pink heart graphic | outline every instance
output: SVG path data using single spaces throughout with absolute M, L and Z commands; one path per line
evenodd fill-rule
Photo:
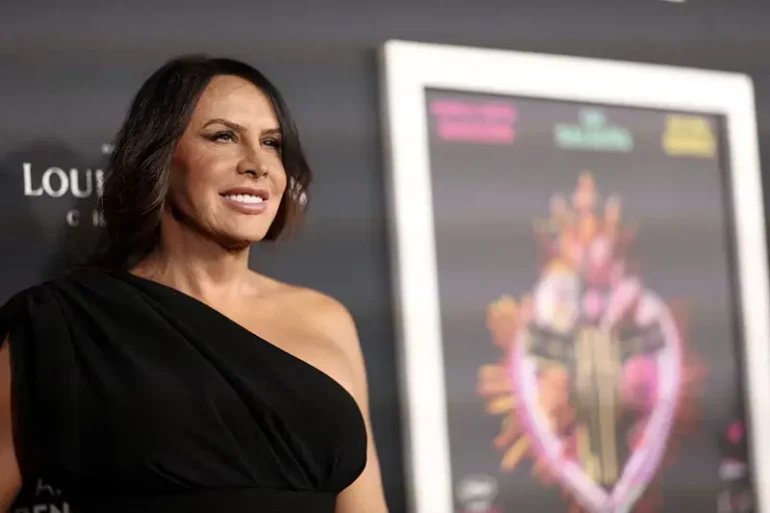
M 618 389 L 625 390 L 642 389 L 641 400 L 644 404 L 637 423 L 640 432 L 636 446 L 629 449 L 628 457 L 619 464 L 617 478 L 611 486 L 599 484 L 591 478 L 582 463 L 565 454 L 565 440 L 551 428 L 551 421 L 539 405 L 538 365 L 530 350 L 530 326 L 519 332 L 509 362 L 509 371 L 520 405 L 517 411 L 520 421 L 533 443 L 537 455 L 544 459 L 562 486 L 569 490 L 580 504 L 591 513 L 628 513 L 649 485 L 661 463 L 676 411 L 682 386 L 682 344 L 672 316 L 667 306 L 658 296 L 647 290 L 640 290 L 641 295 L 650 312 L 654 312 L 652 319 L 659 327 L 663 343 L 654 356 L 631 360 L 625 369 L 618 369 Z M 614 321 L 605 316 L 605 324 L 599 323 L 599 329 L 608 329 Z M 632 438 L 627 432 L 620 440 Z

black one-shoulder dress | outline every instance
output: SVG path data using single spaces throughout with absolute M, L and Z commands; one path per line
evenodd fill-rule
M 172 288 L 126 273 L 88 270 L 20 292 L 0 309 L 0 331 L 8 334 L 11 346 L 12 394 L 16 450 L 25 485 L 24 500 L 35 502 L 42 491 L 65 494 L 72 512 L 211 513 L 333 513 L 337 494 L 353 482 L 365 467 L 367 438 L 364 422 L 356 402 L 334 379 L 307 363 L 255 335 L 207 305 Z

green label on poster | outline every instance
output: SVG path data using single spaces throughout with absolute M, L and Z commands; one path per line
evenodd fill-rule
M 573 124 L 559 123 L 554 128 L 554 134 L 555 142 L 559 148 L 573 150 L 581 150 L 627 152 L 633 150 L 633 138 L 629 130 L 621 127 L 608 124 L 604 113 L 598 109 L 582 109 L 579 115 L 579 124 Z

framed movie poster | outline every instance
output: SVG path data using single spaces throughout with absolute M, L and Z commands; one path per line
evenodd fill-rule
M 412 513 L 605 513 L 770 512 L 770 445 L 764 432 L 770 424 L 770 373 L 768 283 L 763 209 L 752 84 L 747 77 L 735 74 L 577 58 L 390 41 L 383 50 L 395 286 L 399 326 Z

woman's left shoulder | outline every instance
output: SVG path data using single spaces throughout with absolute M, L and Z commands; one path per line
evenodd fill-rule
M 274 319 L 279 317 L 282 324 L 286 325 L 297 340 L 314 341 L 314 346 L 324 348 L 338 354 L 343 353 L 349 359 L 360 359 L 361 350 L 355 321 L 353 315 L 343 303 L 330 295 L 308 287 L 285 282 L 263 275 L 256 275 L 256 288 L 263 290 L 261 303 Z
M 274 292 L 273 296 L 274 302 L 283 317 L 294 326 L 297 331 L 310 339 L 326 342 L 331 347 L 346 354 L 348 358 L 357 356 L 360 352 L 360 346 L 354 318 L 342 302 L 329 295 L 314 289 L 270 279 Z
M 297 322 L 301 322 L 305 327 L 320 336 L 331 339 L 348 349 L 358 350 L 358 337 L 354 318 L 348 309 L 342 302 L 327 294 L 310 288 L 287 284 L 281 284 L 281 294 Z

